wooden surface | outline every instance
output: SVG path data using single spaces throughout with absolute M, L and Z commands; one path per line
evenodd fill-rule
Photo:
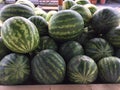
M 1 84 L 0 89 L 1 90 L 120 90 L 120 84 L 89 84 L 87 85 L 25 85 L 21 86 L 23 85 L 15 86 L 2 86 Z

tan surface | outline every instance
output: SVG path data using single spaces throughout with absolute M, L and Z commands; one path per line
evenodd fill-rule
M 23 85 L 19 86 L 0 86 L 0 90 L 120 90 L 120 84 L 89 84 L 87 85 L 28 85 L 24 86 L 26 85 L 22 86 Z

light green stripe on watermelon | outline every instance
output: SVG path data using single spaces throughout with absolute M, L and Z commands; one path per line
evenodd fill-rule
M 11 18 L 6 20 L 3 25 L 1 31 L 2 29 L 2 35 L 1 35 L 6 46 L 11 50 L 15 52 L 23 53 L 27 53 L 30 52 L 36 48 L 39 42 L 39 36 L 38 31 L 34 24 L 29 21 L 29 20 L 22 17 L 13 17 Z

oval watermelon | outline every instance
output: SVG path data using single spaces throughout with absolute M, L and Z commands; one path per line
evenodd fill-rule
M 14 52 L 23 53 L 27 53 L 32 51 L 38 46 L 39 42 L 39 34 L 37 29 L 35 25 L 27 19 L 23 17 L 15 16 L 17 17 L 12 17 L 6 20 L 3 24 L 1 30 L 1 36 L 5 45 L 12 51 Z
M 78 13 L 72 10 L 62 10 L 58 12 L 52 16 L 49 22 L 49 26 L 47 27 L 49 27 L 49 31 L 48 31 L 50 36 L 54 38 L 55 39 L 63 41 L 64 40 L 68 40 L 73 39 L 80 35 L 81 34 L 82 34 L 84 26 L 84 22 L 82 16 Z

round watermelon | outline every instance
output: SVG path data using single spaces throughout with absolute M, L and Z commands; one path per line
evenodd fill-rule
M 5 45 L 12 51 L 14 52 L 23 53 L 27 53 L 32 51 L 38 46 L 39 42 L 39 36 L 38 31 L 35 25 L 27 19 L 23 17 L 17 16 L 16 17 L 12 17 L 6 20 L 3 24 L 1 30 L 1 36 Z
M 79 13 L 83 18 L 85 25 L 86 27 L 92 17 L 92 15 L 89 9 L 86 7 L 85 6 L 76 4 L 77 5 L 72 6 L 70 9 L 75 11 Z
M 92 3 L 88 0 L 75 0 L 75 2 L 79 5 L 83 5 Z
M 66 65 L 64 59 L 56 52 L 52 50 L 43 50 L 37 54 L 33 59 L 31 63 L 32 73 L 33 77 L 38 83 L 43 84 L 53 84 L 62 83 L 64 79 L 66 70 Z
M 109 31 L 106 35 L 106 39 L 115 47 L 116 47 L 120 48 L 120 26 L 118 26 L 114 28 Z
M 46 16 L 47 23 L 48 21 L 49 23 L 50 18 L 55 14 L 58 12 L 54 10 L 50 10 L 50 12 L 49 10 Z
M 12 53 L 7 55 L 0 61 L 0 84 L 10 85 L 23 84 L 28 78 L 30 74 L 30 66 L 28 57 L 25 56 L 21 54 Z
M 35 15 L 34 10 L 31 8 L 27 6 L 20 4 L 7 4 L 9 5 L 5 5 L 0 11 L 0 20 L 4 22 L 6 20 L 11 17 L 17 16 L 21 16 L 26 18 L 30 18 L 28 17 Z
M 28 18 L 32 23 L 34 23 L 38 30 L 40 36 L 48 35 L 48 24 L 46 20 L 41 16 L 32 16 Z
M 25 5 L 31 7 L 34 11 L 35 7 L 34 3 L 33 3 L 29 0 L 18 0 L 14 3 L 16 4 L 20 4 Z
M 98 73 L 98 69 L 97 65 L 92 58 L 89 57 L 85 55 L 79 55 L 74 57 L 70 60 L 70 61 L 67 66 L 67 73 L 68 79 L 71 83 L 82 84 L 86 84 L 94 82 L 96 80 Z
M 66 62 L 69 62 L 71 58 L 72 58 L 77 55 L 83 55 L 84 54 L 84 50 L 82 46 L 82 45 L 75 41 L 70 41 L 66 42 L 60 46 L 59 53 L 62 55 Z
M 115 27 L 119 25 L 120 19 L 120 12 L 119 12 L 113 8 L 111 7 L 104 7 L 106 8 L 102 8 L 98 10 L 94 13 L 92 18 L 91 21 L 91 25 L 97 34 L 106 34 L 108 32 L 110 32 L 108 31 Z
M 64 0 L 63 3 L 63 7 L 62 5 L 63 10 L 69 9 L 74 5 L 76 4 L 75 1 L 71 0 Z
M 84 26 L 84 22 L 82 16 L 78 13 L 76 11 L 70 10 L 62 10 L 58 12 L 52 16 L 49 22 L 49 27 L 48 25 L 49 29 L 49 34 L 52 38 L 63 41 L 64 40 L 69 40 L 73 39 L 82 34 Z
M 101 38 L 92 38 L 94 39 L 90 39 L 86 44 L 85 47 L 85 51 L 86 55 L 87 55 L 92 58 L 96 61 L 98 61 L 102 58 L 109 56 L 112 56 L 114 52 L 114 49 L 113 48 L 105 39 Z
M 40 52 L 41 50 L 50 49 L 57 51 L 58 47 L 55 41 L 53 41 L 55 40 L 48 36 L 43 36 L 40 38 L 40 42 L 37 48 L 36 50 L 35 48 L 35 52 Z
M 109 83 L 120 83 L 120 77 L 119 79 L 120 75 L 120 71 L 119 73 L 120 67 L 120 58 L 115 57 L 111 56 L 110 57 L 106 57 L 101 59 L 98 63 L 99 72 L 99 76 L 102 82 Z

